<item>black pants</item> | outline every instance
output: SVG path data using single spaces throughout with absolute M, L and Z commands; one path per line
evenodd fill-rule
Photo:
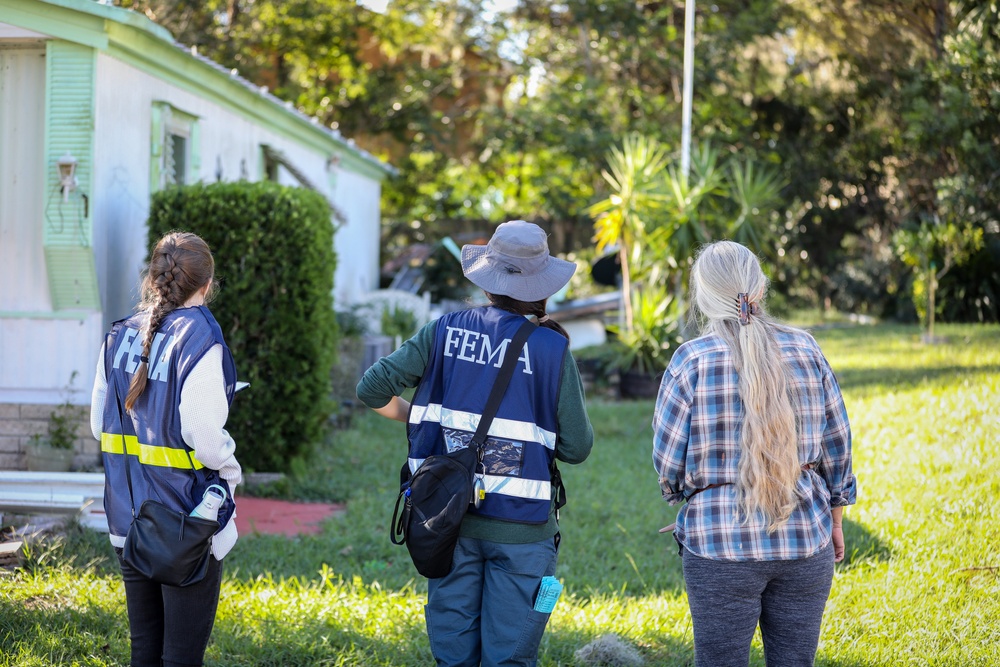
M 124 581 L 131 638 L 131 667 L 182 667 L 201 666 L 214 623 L 219 599 L 222 574 L 222 563 L 211 556 L 207 575 L 201 582 L 185 587 L 166 586 L 153 582 L 134 570 L 122 560 L 121 549 L 116 548 Z

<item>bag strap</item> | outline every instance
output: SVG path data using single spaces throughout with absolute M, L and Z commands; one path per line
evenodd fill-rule
M 472 447 L 474 443 L 480 450 L 480 460 L 482 456 L 482 450 L 487 437 L 489 428 L 498 410 L 511 379 L 522 348 L 537 325 L 526 319 L 517 331 L 507 348 L 504 360 L 487 401 L 476 430 L 468 446 Z
M 134 497 L 126 441 L 124 431 L 124 415 L 116 378 L 110 377 L 107 382 L 113 386 L 117 410 L 119 415 L 121 435 L 123 450 L 123 461 L 126 474 L 126 478 L 130 499 L 130 503 L 132 511 L 132 516 L 135 517 Z
M 478 460 L 481 465 L 485 450 L 485 442 L 489 428 L 496 414 L 513 374 L 520 352 L 530 335 L 538 326 L 526 319 L 519 328 L 506 349 L 504 359 L 487 401 L 475 433 L 469 443 L 469 447 L 476 447 Z M 390 539 L 394 545 L 403 545 L 408 538 L 407 531 L 409 516 L 412 510 L 408 487 L 401 489 L 396 501 L 390 526 Z

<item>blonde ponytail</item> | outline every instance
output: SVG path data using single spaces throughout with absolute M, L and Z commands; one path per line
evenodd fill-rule
M 704 320 L 703 330 L 718 335 L 728 343 L 739 380 L 738 389 L 744 410 L 740 439 L 741 454 L 738 468 L 737 495 L 746 519 L 760 511 L 768 520 L 768 531 L 774 531 L 787 521 L 797 502 L 795 488 L 801 469 L 798 461 L 796 420 L 788 380 L 786 365 L 775 342 L 774 330 L 781 327 L 768 316 L 761 302 L 767 288 L 767 281 L 754 254 L 743 245 L 722 240 L 705 247 L 699 255 L 692 270 L 692 289 L 695 303 Z M 746 324 L 740 322 L 740 293 L 747 295 Z

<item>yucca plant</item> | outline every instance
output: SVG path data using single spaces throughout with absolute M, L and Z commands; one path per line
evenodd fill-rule
M 607 156 L 607 169 L 601 173 L 611 187 L 608 196 L 587 209 L 595 221 L 595 238 L 598 252 L 617 244 L 622 274 L 622 324 L 614 328 L 621 351 L 615 358 L 619 371 L 647 373 L 664 369 L 683 330 L 684 295 L 691 263 L 700 245 L 716 239 L 728 238 L 742 242 L 757 252 L 763 252 L 772 232 L 768 225 L 770 211 L 780 200 L 781 180 L 776 172 L 749 159 L 727 158 L 710 142 L 701 143 L 692 154 L 690 173 L 683 173 L 666 148 L 657 139 L 633 133 L 626 136 L 619 147 L 612 147 Z
M 623 139 L 621 148 L 613 147 L 607 157 L 608 170 L 602 171 L 602 175 L 612 188 L 608 197 L 592 205 L 587 211 L 595 220 L 595 238 L 598 254 L 611 246 L 618 245 L 622 277 L 622 290 L 626 329 L 632 326 L 632 293 L 631 267 L 641 265 L 643 248 L 647 235 L 647 228 L 665 200 L 661 189 L 662 173 L 669 161 L 666 147 L 655 139 L 632 132 Z
M 674 350 L 682 341 L 680 334 L 680 322 L 678 303 L 663 285 L 648 285 L 642 291 L 636 291 L 634 316 L 631 328 L 612 326 L 611 331 L 617 336 L 619 352 L 613 363 L 620 372 L 634 372 L 640 374 L 654 374 L 662 372 L 669 362 Z

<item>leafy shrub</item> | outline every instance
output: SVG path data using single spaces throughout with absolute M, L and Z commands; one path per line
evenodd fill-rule
M 319 193 L 268 183 L 235 182 L 172 188 L 154 194 L 149 219 L 149 246 L 170 230 L 185 230 L 201 235 L 213 250 L 220 291 L 211 308 L 234 355 L 239 379 L 252 385 L 235 398 L 227 427 L 238 444 L 241 463 L 250 470 L 289 471 L 293 458 L 305 455 L 323 437 L 330 412 L 330 375 L 336 352 L 337 325 L 331 297 L 335 264 L 332 224 L 328 205 Z
M 398 305 L 389 306 L 387 303 L 383 309 L 381 319 L 381 330 L 384 335 L 403 340 L 407 339 L 416 333 L 418 325 L 417 317 L 413 312 Z
M 652 285 L 636 293 L 632 327 L 620 327 L 616 325 L 608 328 L 618 336 L 613 347 L 619 351 L 613 365 L 621 372 L 635 372 L 641 374 L 660 374 L 668 365 L 673 353 L 682 342 L 681 329 L 681 318 L 677 302 L 661 285 Z

